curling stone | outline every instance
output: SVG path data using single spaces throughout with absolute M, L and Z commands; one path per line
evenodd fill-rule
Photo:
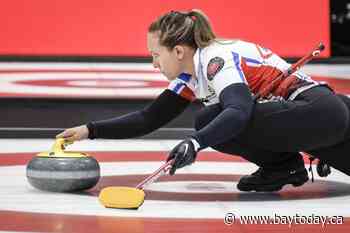
M 65 147 L 73 142 L 67 142 L 62 138 L 56 140 L 54 144 L 49 152 L 43 152 L 38 154 L 27 164 L 26 173 L 27 178 L 30 184 L 34 187 L 41 190 L 56 192 L 72 192 L 81 191 L 92 188 L 98 183 L 100 176 L 100 168 L 98 162 L 92 157 L 84 153 L 69 151 L 65 151 Z

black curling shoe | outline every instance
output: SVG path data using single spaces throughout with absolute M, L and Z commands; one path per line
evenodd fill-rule
M 268 192 L 273 192 L 281 190 L 285 184 L 291 184 L 296 187 L 302 185 L 307 182 L 309 178 L 307 171 L 304 166 L 303 166 L 296 169 L 290 170 L 273 171 L 268 169 L 260 168 L 252 174 L 243 176 L 237 185 L 237 188 L 241 191 L 247 191 Z

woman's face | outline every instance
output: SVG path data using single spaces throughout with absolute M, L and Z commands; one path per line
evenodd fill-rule
M 152 57 L 154 67 L 159 69 L 162 74 L 166 76 L 169 81 L 173 80 L 177 77 L 182 73 L 183 53 L 184 51 L 179 50 L 178 46 L 170 50 L 166 47 L 159 44 L 159 37 L 158 32 L 151 32 L 153 33 L 148 33 L 147 38 L 147 45 Z

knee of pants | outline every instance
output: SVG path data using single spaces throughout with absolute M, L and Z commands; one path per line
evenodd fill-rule
M 195 118 L 194 125 L 195 130 L 197 130 L 197 131 L 203 128 L 213 120 L 221 111 L 221 107 L 218 105 L 212 105 L 207 107 L 206 107 L 200 111 L 199 112 L 196 116 Z
M 347 108 L 350 114 L 350 98 L 347 96 L 341 94 L 337 94 L 337 97 L 342 100 L 342 101 L 345 105 Z M 345 139 L 349 139 L 350 137 L 350 123 L 348 123 L 347 130 L 346 129 Z M 347 117 L 350 118 L 350 116 Z M 347 120 L 350 121 L 350 119 Z
M 223 143 L 218 145 L 213 146 L 212 148 L 218 151 L 226 154 L 235 155 L 241 157 L 246 160 L 260 166 L 273 169 L 290 168 L 301 166 L 304 164 L 303 158 L 299 152 L 290 153 L 288 152 L 275 152 L 252 148 L 247 146 L 236 144 L 232 142 Z
M 195 119 L 194 123 L 194 127 L 196 131 L 197 131 L 203 128 L 206 124 L 203 118 L 203 116 L 202 116 L 199 114 L 198 114 Z
M 222 153 L 239 156 L 251 162 L 256 162 L 256 157 L 265 157 L 263 156 L 266 152 L 265 151 L 257 149 L 243 145 L 239 144 L 234 141 L 230 141 L 223 143 L 211 147 L 213 148 L 213 149 Z M 271 154 L 273 153 L 269 153 L 267 154 Z
M 342 100 L 346 105 L 349 110 L 350 108 L 350 98 L 345 95 L 341 94 L 336 94 L 336 96 Z
M 346 96 L 337 95 L 344 107 L 343 106 L 343 111 L 336 112 L 339 117 L 339 122 L 341 122 L 337 125 L 339 129 L 339 131 L 344 131 L 344 139 L 350 138 L 350 126 L 349 122 L 350 118 L 349 113 L 350 115 L 350 98 L 349 98 Z
M 227 142 L 225 143 L 219 144 L 211 147 L 213 148 L 213 149 L 219 152 L 227 154 L 232 155 L 238 156 L 248 161 L 256 164 L 259 166 L 261 166 L 261 164 L 259 164 L 255 157 L 251 155 L 252 154 L 240 146 L 231 142 Z

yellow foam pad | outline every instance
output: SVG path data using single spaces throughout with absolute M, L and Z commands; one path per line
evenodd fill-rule
M 129 209 L 134 209 L 138 208 L 142 205 L 144 201 L 145 195 L 144 191 L 139 189 L 127 187 L 115 186 L 113 187 L 109 187 L 102 189 L 99 195 L 99 200 L 101 204 L 108 208 Z

